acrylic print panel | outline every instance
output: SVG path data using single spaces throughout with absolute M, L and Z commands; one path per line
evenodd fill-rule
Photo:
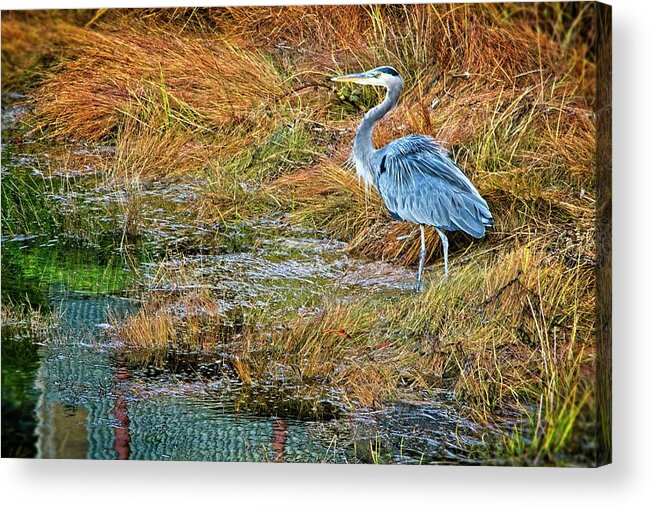
M 532 3 L 10 11 L 2 12 L 2 457 L 289 462 L 596 466 L 610 461 L 610 7 L 594 3 Z

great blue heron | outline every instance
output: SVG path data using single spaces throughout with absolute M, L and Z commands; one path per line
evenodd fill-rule
M 445 276 L 448 277 L 448 240 L 444 231 L 462 230 L 476 239 L 484 236 L 486 227 L 493 224 L 492 216 L 487 204 L 463 172 L 450 158 L 448 152 L 431 137 L 423 135 L 412 135 L 395 140 L 380 149 L 375 149 L 372 140 L 373 130 L 377 122 L 396 106 L 402 90 L 403 81 L 399 73 L 392 67 L 382 66 L 365 72 L 333 77 L 334 81 L 386 87 L 387 94 L 384 100 L 366 113 L 359 127 L 355 138 L 351 157 L 355 164 L 358 176 L 363 179 L 367 187 L 372 186 L 376 188 L 394 219 L 419 224 L 421 244 L 416 290 L 420 292 L 426 251 L 424 225 L 434 226 L 441 240 L 444 257 Z

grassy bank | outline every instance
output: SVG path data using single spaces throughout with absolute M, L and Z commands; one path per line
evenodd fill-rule
M 461 234 L 450 234 L 451 279 L 444 282 L 437 234 L 428 230 L 428 290 L 422 295 L 405 294 L 389 301 L 373 296 L 322 301 L 318 313 L 294 318 L 283 327 L 268 323 L 263 311 L 236 333 L 222 333 L 218 309 L 210 309 L 210 295 L 180 295 L 178 301 L 152 299 L 139 314 L 118 325 L 121 339 L 137 348 L 228 346 L 235 370 L 245 383 L 292 381 L 307 385 L 329 385 L 342 392 L 351 405 L 373 405 L 439 388 L 452 389 L 471 417 L 493 423 L 516 411 L 530 416 L 528 425 L 501 446 L 505 453 L 547 463 L 581 443 L 575 426 L 593 421 L 595 126 L 594 8 L 592 4 L 306 7 L 91 11 L 43 18 L 49 36 L 30 37 L 33 21 L 29 14 L 3 15 L 3 60 L 13 62 L 3 80 L 19 85 L 30 72 L 39 84 L 28 97 L 32 113 L 24 135 L 57 143 L 98 143 L 112 145 L 96 166 L 127 189 L 144 180 L 203 180 L 203 192 L 188 210 L 201 222 L 231 223 L 281 210 L 291 222 L 316 228 L 347 242 L 350 253 L 414 266 L 420 249 L 416 225 L 393 222 L 376 194 L 365 192 L 346 163 L 359 117 L 382 97 L 378 90 L 331 86 L 328 76 L 385 64 L 395 66 L 405 78 L 405 91 L 397 109 L 377 127 L 375 142 L 378 146 L 409 133 L 431 134 L 447 147 L 488 202 L 496 221 L 493 230 L 479 243 Z M 167 310 L 178 307 L 195 307 L 200 317 Z

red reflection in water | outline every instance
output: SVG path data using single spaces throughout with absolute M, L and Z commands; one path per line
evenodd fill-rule
M 287 422 L 282 419 L 277 419 L 272 422 L 273 439 L 272 442 L 272 447 L 275 453 L 275 457 L 276 461 L 284 461 L 285 446 L 287 439 Z
M 115 428 L 115 439 L 114 448 L 117 454 L 117 460 L 128 460 L 130 453 L 129 419 L 127 413 L 127 403 L 124 397 L 123 392 L 120 385 L 121 381 L 128 380 L 128 372 L 126 368 L 117 368 L 115 377 L 116 381 L 116 387 L 115 392 L 116 396 L 114 412 L 114 415 L 119 424 Z

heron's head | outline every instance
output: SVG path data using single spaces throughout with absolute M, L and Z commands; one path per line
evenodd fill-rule
M 388 88 L 392 88 L 403 80 L 397 70 L 389 66 L 381 66 L 365 72 L 333 77 L 330 80 L 338 82 L 350 82 L 363 85 L 367 85 L 382 86 Z

